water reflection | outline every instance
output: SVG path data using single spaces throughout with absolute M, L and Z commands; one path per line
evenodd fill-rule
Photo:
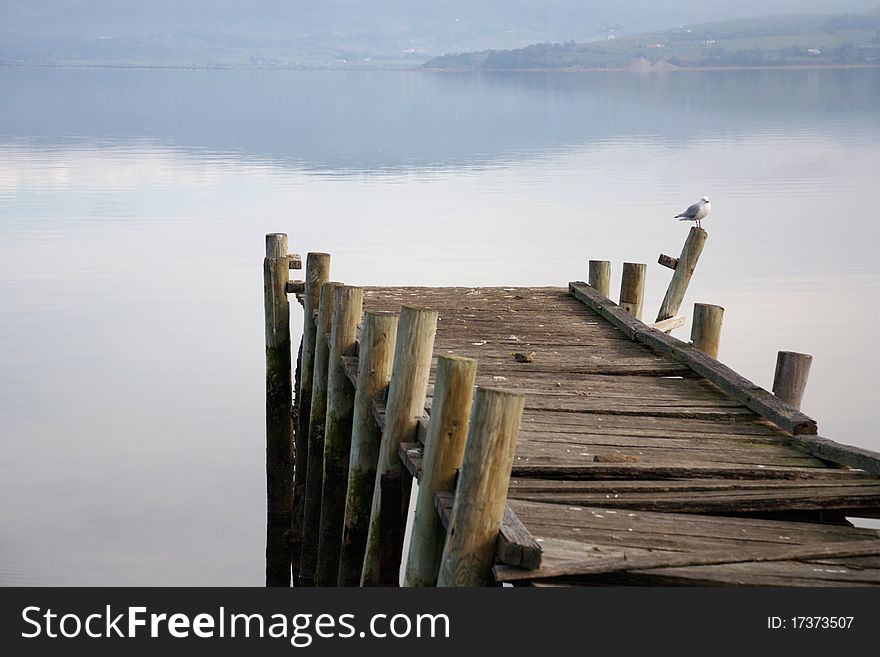
M 328 172 L 375 171 L 482 164 L 515 159 L 524 153 L 546 152 L 602 140 L 648 136 L 665 141 L 695 140 L 709 135 L 746 134 L 782 127 L 795 134 L 806 124 L 834 135 L 842 125 L 854 137 L 866 131 L 875 135 L 880 78 L 876 70 L 678 72 L 646 74 L 456 74 L 380 72 L 200 71 L 0 68 L 0 83 L 6 91 L 0 110 L 0 135 L 54 144 L 74 138 L 98 139 L 147 138 L 186 149 L 270 160 L 311 170 Z
M 265 518 L 264 402 L 261 276 L 263 234 L 285 229 L 295 251 L 321 250 L 333 253 L 333 278 L 353 283 L 558 285 L 584 277 L 588 257 L 655 263 L 658 252 L 677 253 L 686 231 L 671 215 L 706 192 L 713 198 L 710 237 L 688 299 L 727 307 L 720 358 L 763 386 L 770 386 L 777 348 L 809 352 L 816 357 L 804 406 L 830 437 L 880 449 L 873 431 L 871 373 L 880 368 L 880 357 L 871 345 L 880 270 L 873 251 L 878 235 L 880 147 L 880 74 L 875 71 L 763 72 L 653 76 L 457 76 L 417 74 L 0 69 L 5 101 L 0 106 L 0 350 L 0 582 L 42 584 L 259 584 L 275 573 L 284 529 Z M 656 310 L 670 273 L 650 263 L 645 307 Z M 269 547 L 269 567 L 256 557 Z M 303 322 L 295 303 L 292 325 Z

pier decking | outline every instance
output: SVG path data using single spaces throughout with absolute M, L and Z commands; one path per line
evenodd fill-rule
M 477 384 L 515 389 L 525 393 L 526 401 L 508 496 L 509 506 L 541 548 L 540 566 L 534 570 L 501 563 L 494 568 L 496 580 L 516 582 L 816 585 L 880 583 L 880 538 L 875 530 L 840 525 L 846 515 L 880 517 L 880 477 L 825 462 L 791 444 L 795 438 L 677 360 L 632 340 L 564 288 L 365 288 L 365 309 L 397 312 L 402 305 L 424 306 L 440 312 L 433 353 L 466 356 L 478 360 Z M 423 445 L 414 442 L 400 449 L 408 470 L 418 478 Z
M 290 571 L 278 557 L 288 542 L 275 528 L 288 522 L 294 580 L 301 585 L 395 585 L 402 557 L 407 585 L 480 585 L 492 581 L 534 586 L 579 585 L 738 585 L 827 586 L 880 585 L 880 531 L 853 526 L 847 518 L 880 518 L 880 454 L 820 437 L 816 421 L 716 360 L 721 307 L 703 306 L 707 319 L 690 345 L 661 330 L 682 324 L 676 315 L 705 234 L 692 228 L 681 257 L 671 265 L 676 270 L 655 327 L 640 322 L 644 265 L 628 266 L 627 301 L 619 306 L 608 299 L 609 266 L 591 266 L 592 284 L 573 282 L 566 287 L 516 288 L 350 287 L 329 281 L 329 254 L 309 254 L 305 283 L 287 280 L 286 271 L 303 267 L 299 256 L 286 256 L 286 236 L 268 235 L 266 257 L 268 548 L 278 565 L 266 581 L 289 584 Z M 294 293 L 305 308 L 305 322 L 292 404 L 287 296 Z M 401 553 L 411 480 L 420 480 L 409 560 Z M 788 392 L 798 405 L 805 379 L 788 378 Z M 292 412 L 294 422 L 286 422 L 279 408 Z

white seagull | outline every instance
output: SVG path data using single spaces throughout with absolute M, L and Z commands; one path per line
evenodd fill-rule
M 697 202 L 690 206 L 683 212 L 673 217 L 683 221 L 695 221 L 697 228 L 701 228 L 701 221 L 707 217 L 711 210 L 711 204 L 708 196 L 704 196 Z

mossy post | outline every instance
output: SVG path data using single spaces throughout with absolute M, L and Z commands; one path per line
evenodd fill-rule
M 295 435 L 295 462 L 291 541 L 292 568 L 294 581 L 299 581 L 300 560 L 302 548 L 304 507 L 307 473 L 309 428 L 314 364 L 316 327 L 315 318 L 319 304 L 321 285 L 329 279 L 330 263 L 330 255 L 325 253 L 308 253 L 306 261 L 305 291 L 303 300 L 304 312 L 304 320 L 300 364 L 300 377 L 296 393 L 298 420 Z
M 430 418 L 425 443 L 423 461 L 403 585 L 410 587 L 430 587 L 436 584 L 445 537 L 445 532 L 435 506 L 436 492 L 453 493 L 456 475 L 461 466 L 467 434 L 477 368 L 476 360 L 442 354 L 438 359 Z
M 724 311 L 723 307 L 716 305 L 696 303 L 694 307 L 691 335 L 691 341 L 695 347 L 713 358 L 717 359 L 719 351 L 721 333 Z
M 266 234 L 266 253 L 263 264 L 266 371 L 266 449 L 267 511 L 270 521 L 267 525 L 272 527 L 289 526 L 292 505 L 293 456 L 291 411 L 292 407 L 290 312 L 286 288 L 289 275 L 288 240 L 286 233 Z M 289 585 L 289 566 L 285 567 L 283 579 L 278 576 L 278 559 L 273 557 L 274 573 L 270 575 L 267 568 L 267 584 L 271 578 L 273 585 Z
M 598 292 L 607 298 L 610 297 L 611 273 L 611 261 L 604 261 L 590 260 L 588 266 L 588 284 Z
M 367 311 L 364 316 L 358 359 L 359 363 L 355 395 L 348 479 L 338 579 L 338 586 L 359 586 L 366 543 L 382 433 L 376 423 L 373 412 L 374 403 L 385 401 L 391 375 L 398 323 L 398 315 L 387 312 Z
M 395 348 L 394 361 L 386 408 L 384 429 L 381 442 L 371 506 L 370 520 L 361 581 L 362 586 L 377 586 L 380 581 L 380 545 L 382 536 L 393 535 L 403 536 L 403 532 L 396 533 L 395 528 L 381 528 L 380 515 L 382 506 L 381 491 L 381 475 L 391 472 L 398 473 L 401 483 L 401 508 L 397 521 L 404 528 L 410 498 L 411 478 L 399 456 L 399 447 L 402 442 L 413 442 L 416 438 L 419 420 L 423 414 L 438 317 L 437 311 L 402 306 Z
M 323 477 L 317 566 L 315 574 L 315 586 L 337 586 L 337 581 L 344 519 L 351 444 L 355 389 L 343 368 L 343 358 L 357 356 L 357 328 L 363 312 L 363 288 L 342 285 L 334 290 L 330 345 L 328 366 L 327 405 L 323 460 Z
M 304 586 L 313 586 L 318 550 L 323 472 L 323 459 L 327 395 L 329 348 L 327 337 L 331 327 L 333 294 L 336 288 L 341 287 L 341 283 L 329 281 L 322 284 L 316 323 L 316 332 L 308 444 L 309 459 L 306 468 L 306 483 L 304 500 L 303 531 L 299 585 Z
M 690 229 L 681 253 L 676 263 L 673 275 L 657 316 L 656 323 L 676 316 L 680 308 L 690 281 L 694 272 L 708 236 L 705 230 L 695 226 Z
M 620 308 L 641 320 L 644 301 L 645 285 L 647 265 L 643 263 L 623 263 L 619 302 Z
M 471 417 L 467 442 L 442 556 L 437 586 L 484 586 L 493 583 L 491 570 L 495 554 L 495 548 L 504 511 L 512 466 L 524 403 L 524 395 L 511 391 L 478 387 Z

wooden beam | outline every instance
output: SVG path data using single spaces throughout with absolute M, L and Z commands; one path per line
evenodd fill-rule
M 825 543 L 820 545 L 747 548 L 738 547 L 734 550 L 695 552 L 668 552 L 630 555 L 625 554 L 621 557 L 596 557 L 545 565 L 535 570 L 518 569 L 507 566 L 495 566 L 494 574 L 499 581 L 511 581 L 569 576 L 580 576 L 604 574 L 619 572 L 729 564 L 789 561 L 811 561 L 873 556 L 880 555 L 880 540 L 865 540 Z
M 867 449 L 841 444 L 829 439 L 817 436 L 795 436 L 792 441 L 793 445 L 816 457 L 829 461 L 875 474 L 880 476 L 880 453 Z
M 716 385 L 732 397 L 763 417 L 773 422 L 783 429 L 793 434 L 813 435 L 817 433 L 816 421 L 790 406 L 772 394 L 696 348 L 639 321 L 599 294 L 584 282 L 571 282 L 569 286 L 571 294 L 608 321 L 631 339 L 649 346 L 659 352 L 670 356 Z
M 287 280 L 285 288 L 286 293 L 291 294 L 301 294 L 305 292 L 305 283 L 301 280 Z
M 677 316 L 652 324 L 652 327 L 665 333 L 669 333 L 673 330 L 682 326 L 686 323 L 687 319 L 685 316 Z
M 661 253 L 658 259 L 658 263 L 665 267 L 675 270 L 678 265 L 679 259 Z
M 668 319 L 677 315 L 682 303 L 688 286 L 708 236 L 705 230 L 693 226 L 690 230 L 677 263 L 671 280 L 657 316 L 656 321 Z
M 294 270 L 298 270 L 302 269 L 302 257 L 298 254 L 288 254 L 288 261 L 289 269 Z

